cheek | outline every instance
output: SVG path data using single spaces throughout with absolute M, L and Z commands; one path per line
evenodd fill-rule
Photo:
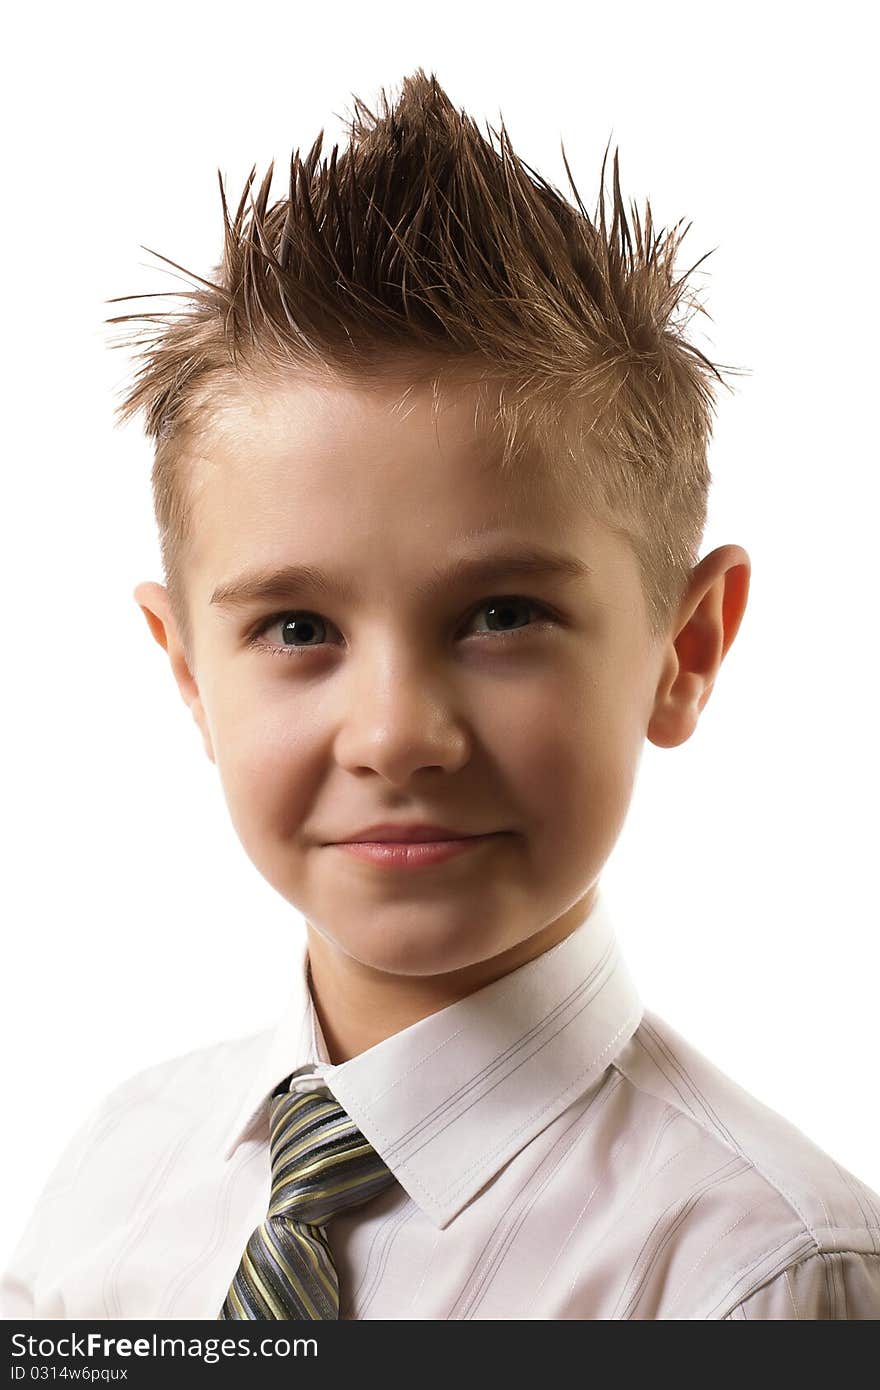
M 306 818 L 312 794 L 309 772 L 309 733 L 298 728 L 295 720 L 274 715 L 268 705 L 263 705 L 260 718 L 243 718 L 240 711 L 228 710 L 220 728 L 215 751 L 218 770 L 231 819 L 244 848 L 255 863 L 260 865 L 273 844 L 281 841 L 287 844 Z
M 499 768 L 526 823 L 561 847 L 613 844 L 621 828 L 630 803 L 643 741 L 626 706 L 615 698 L 613 684 L 604 688 L 583 682 L 554 692 L 553 699 L 531 709 L 513 707 L 505 716 L 503 741 L 499 741 L 497 729 L 492 741 L 499 758 Z

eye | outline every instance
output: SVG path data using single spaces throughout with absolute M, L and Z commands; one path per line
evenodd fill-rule
M 549 616 L 549 609 L 533 600 L 518 596 L 501 596 L 482 601 L 472 612 L 473 617 L 483 612 L 490 615 L 492 623 L 499 623 L 497 627 L 489 626 L 489 632 L 505 633 L 509 631 L 519 630 L 522 625 L 516 621 L 517 608 L 521 613 L 526 610 L 536 611 Z
M 292 610 L 268 616 L 248 638 L 248 645 L 279 655 L 293 655 L 322 646 L 321 636 L 334 626 L 318 614 L 308 610 Z M 489 615 L 489 628 L 476 634 L 482 638 L 495 634 L 502 636 L 535 624 L 517 622 L 517 612 L 538 612 L 553 621 L 551 610 L 539 602 L 520 596 L 499 596 L 481 602 L 471 613 L 471 619 L 484 612 Z M 277 645 L 260 640 L 263 634 L 274 628 L 280 628 L 283 644 Z
M 253 632 L 248 640 L 248 645 L 255 646 L 274 654 L 290 655 L 319 645 L 319 641 L 312 640 L 316 637 L 319 638 L 329 625 L 320 615 L 306 610 L 295 610 L 288 612 L 271 615 Z M 279 646 L 259 640 L 263 634 L 271 629 L 280 627 L 283 645 Z

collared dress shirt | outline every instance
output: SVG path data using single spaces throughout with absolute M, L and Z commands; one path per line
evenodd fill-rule
M 197 1050 L 139 1073 L 111 1093 L 75 1136 L 49 1180 L 0 1284 L 0 1309 L 8 1319 L 215 1319 L 251 1232 L 266 1215 L 269 1195 L 268 1100 L 275 1086 L 296 1072 L 291 1085 L 326 1084 L 398 1179 L 369 1203 L 331 1218 L 326 1229 L 340 1281 L 342 1319 L 876 1319 L 880 1314 L 880 1197 L 791 1124 L 742 1089 L 641 1002 L 620 951 L 604 889 L 571 936 L 507 975 L 338 1065 L 330 1064 L 312 1002 L 305 937 L 288 1006 L 275 1030 Z

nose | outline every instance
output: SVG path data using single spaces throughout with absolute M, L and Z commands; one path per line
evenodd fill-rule
M 335 744 L 336 761 L 349 771 L 371 770 L 393 784 L 403 786 L 420 770 L 433 768 L 448 772 L 457 771 L 469 758 L 471 739 L 454 690 L 424 663 L 415 659 L 412 653 L 383 660 L 373 652 L 373 659 L 351 676 L 346 686 Z

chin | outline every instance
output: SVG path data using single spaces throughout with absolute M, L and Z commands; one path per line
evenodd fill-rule
M 370 943 L 371 949 L 361 940 L 346 948 L 341 942 L 340 947 L 366 967 L 392 975 L 419 978 L 444 975 L 473 966 L 494 953 L 487 947 L 485 952 L 474 948 L 473 940 L 453 944 L 447 937 L 428 940 L 425 933 L 404 940 L 394 939 Z

